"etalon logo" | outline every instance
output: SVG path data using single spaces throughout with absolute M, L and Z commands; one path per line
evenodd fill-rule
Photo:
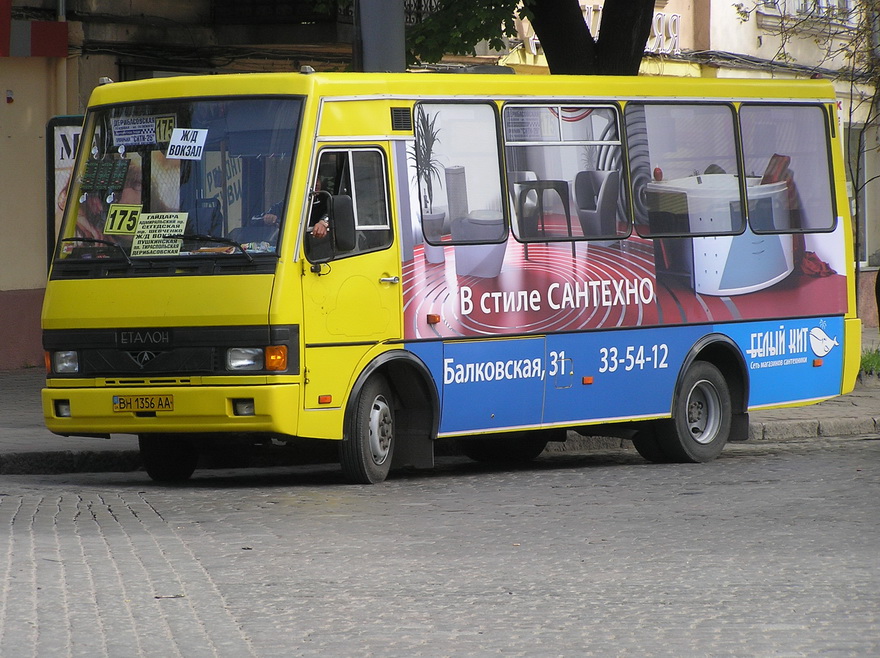
M 141 368 L 143 368 L 150 362 L 158 356 L 158 353 L 149 351 L 142 351 L 137 353 L 131 352 L 128 353 L 132 360 Z

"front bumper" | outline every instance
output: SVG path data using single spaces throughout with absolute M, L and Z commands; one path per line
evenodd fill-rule
M 54 433 L 62 435 L 96 435 L 116 433 L 140 434 L 145 433 L 269 433 L 296 436 L 300 403 L 300 384 L 165 386 L 79 386 L 66 380 L 61 387 L 54 387 L 51 379 L 48 387 L 42 390 L 42 407 L 47 428 Z M 136 396 L 173 396 L 173 410 L 141 412 L 129 411 L 113 412 L 113 399 L 115 395 Z M 253 400 L 253 415 L 235 415 L 235 401 Z M 65 407 L 64 400 L 69 408 L 69 416 L 58 416 L 58 409 Z

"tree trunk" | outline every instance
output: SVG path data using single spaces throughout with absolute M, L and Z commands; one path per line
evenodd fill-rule
M 638 75 L 640 63 L 644 53 L 646 43 L 649 36 L 654 15 L 654 0 L 606 0 L 603 10 L 599 38 L 596 45 L 597 73 L 613 75 Z
M 551 74 L 578 74 L 582 75 L 596 73 L 596 46 L 576 0 L 534 0 L 528 7 L 530 14 L 530 20 L 544 52 Z
M 880 326 L 880 272 L 877 272 L 875 283 L 875 296 L 877 308 L 878 318 L 878 326 Z
M 551 74 L 578 74 L 637 75 L 654 14 L 654 0 L 605 0 L 598 39 L 594 40 L 586 23 L 576 0 L 533 0 L 527 6 L 533 28 L 541 43 Z

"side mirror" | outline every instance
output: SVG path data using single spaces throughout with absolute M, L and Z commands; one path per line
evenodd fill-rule
M 330 196 L 329 202 L 328 213 L 335 248 L 336 252 L 348 252 L 354 250 L 356 246 L 356 236 L 352 197 L 345 195 Z

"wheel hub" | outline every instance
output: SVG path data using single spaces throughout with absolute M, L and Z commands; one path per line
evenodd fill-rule
M 379 396 L 374 401 L 371 409 L 369 421 L 369 441 L 372 458 L 375 464 L 380 465 L 384 463 L 388 457 L 393 437 L 393 417 L 390 408 L 384 396 Z
M 721 404 L 719 394 L 711 382 L 703 380 L 696 383 L 688 397 L 687 412 L 687 421 L 689 430 L 693 438 L 698 442 L 704 444 L 711 443 L 715 438 L 719 430 L 721 421 Z

